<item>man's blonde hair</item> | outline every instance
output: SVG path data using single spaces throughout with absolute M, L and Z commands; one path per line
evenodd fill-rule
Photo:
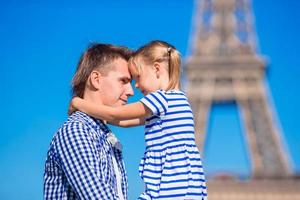
M 111 67 L 110 63 L 119 58 L 121 58 L 128 61 L 133 52 L 126 47 L 122 46 L 117 46 L 109 44 L 93 43 L 82 55 L 77 66 L 76 72 L 72 80 L 72 90 L 73 96 L 77 96 L 83 98 L 86 83 L 91 73 L 94 69 L 97 69 L 103 73 L 103 75 L 107 75 L 109 71 L 114 70 Z

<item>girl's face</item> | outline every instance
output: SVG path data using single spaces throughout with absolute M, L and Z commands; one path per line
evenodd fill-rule
M 136 64 L 140 66 L 130 65 L 130 67 L 129 68 L 132 76 L 136 83 L 135 86 L 137 88 L 145 95 L 149 94 L 150 92 L 154 92 L 160 89 L 160 85 L 159 80 L 157 75 L 157 71 L 155 70 L 154 66 L 145 64 L 144 62 L 140 61 L 137 63 Z M 138 67 L 140 67 L 139 71 L 138 68 Z

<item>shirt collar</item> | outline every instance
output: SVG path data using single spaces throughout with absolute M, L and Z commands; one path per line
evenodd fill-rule
M 103 121 L 104 120 L 97 119 L 85 113 L 80 111 L 77 111 L 71 115 L 70 118 L 82 118 L 86 123 L 87 121 L 88 125 L 92 127 L 92 128 L 96 130 L 100 128 L 101 129 L 102 129 L 106 136 L 110 131 L 110 130 Z
M 99 130 L 100 128 L 102 133 L 103 132 L 105 137 L 107 137 L 107 139 L 113 147 L 119 150 L 120 151 L 122 151 L 122 145 L 113 133 L 103 121 L 104 120 L 97 119 L 85 113 L 80 111 L 77 111 L 71 115 L 70 118 L 76 118 L 76 119 L 80 118 L 87 122 L 89 126 L 90 126 L 95 130 Z

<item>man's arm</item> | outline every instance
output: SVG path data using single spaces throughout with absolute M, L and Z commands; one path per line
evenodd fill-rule
M 59 136 L 57 142 L 57 148 L 63 170 L 64 171 L 68 181 L 73 189 L 78 195 L 82 199 L 118 199 L 115 191 L 112 186 L 107 183 L 108 177 L 104 174 L 104 170 L 101 170 L 100 159 L 108 159 L 104 155 L 100 158 L 99 153 L 96 148 L 96 145 L 89 134 L 88 128 L 80 122 L 74 122 L 65 126 L 62 130 L 62 132 Z

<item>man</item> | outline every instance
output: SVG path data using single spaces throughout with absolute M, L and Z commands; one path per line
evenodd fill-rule
M 73 113 L 57 132 L 51 142 L 45 165 L 44 184 L 44 199 L 99 199 L 103 200 L 110 199 L 127 199 L 127 179 L 120 147 L 109 129 L 102 120 L 98 120 L 82 112 L 77 111 Z M 118 106 L 126 104 L 128 97 L 133 95 L 133 90 L 131 86 L 131 77 L 128 68 L 127 62 L 132 53 L 127 48 L 104 44 L 94 44 L 82 55 L 72 82 L 73 95 L 78 96 L 94 103 L 104 104 L 110 106 Z

